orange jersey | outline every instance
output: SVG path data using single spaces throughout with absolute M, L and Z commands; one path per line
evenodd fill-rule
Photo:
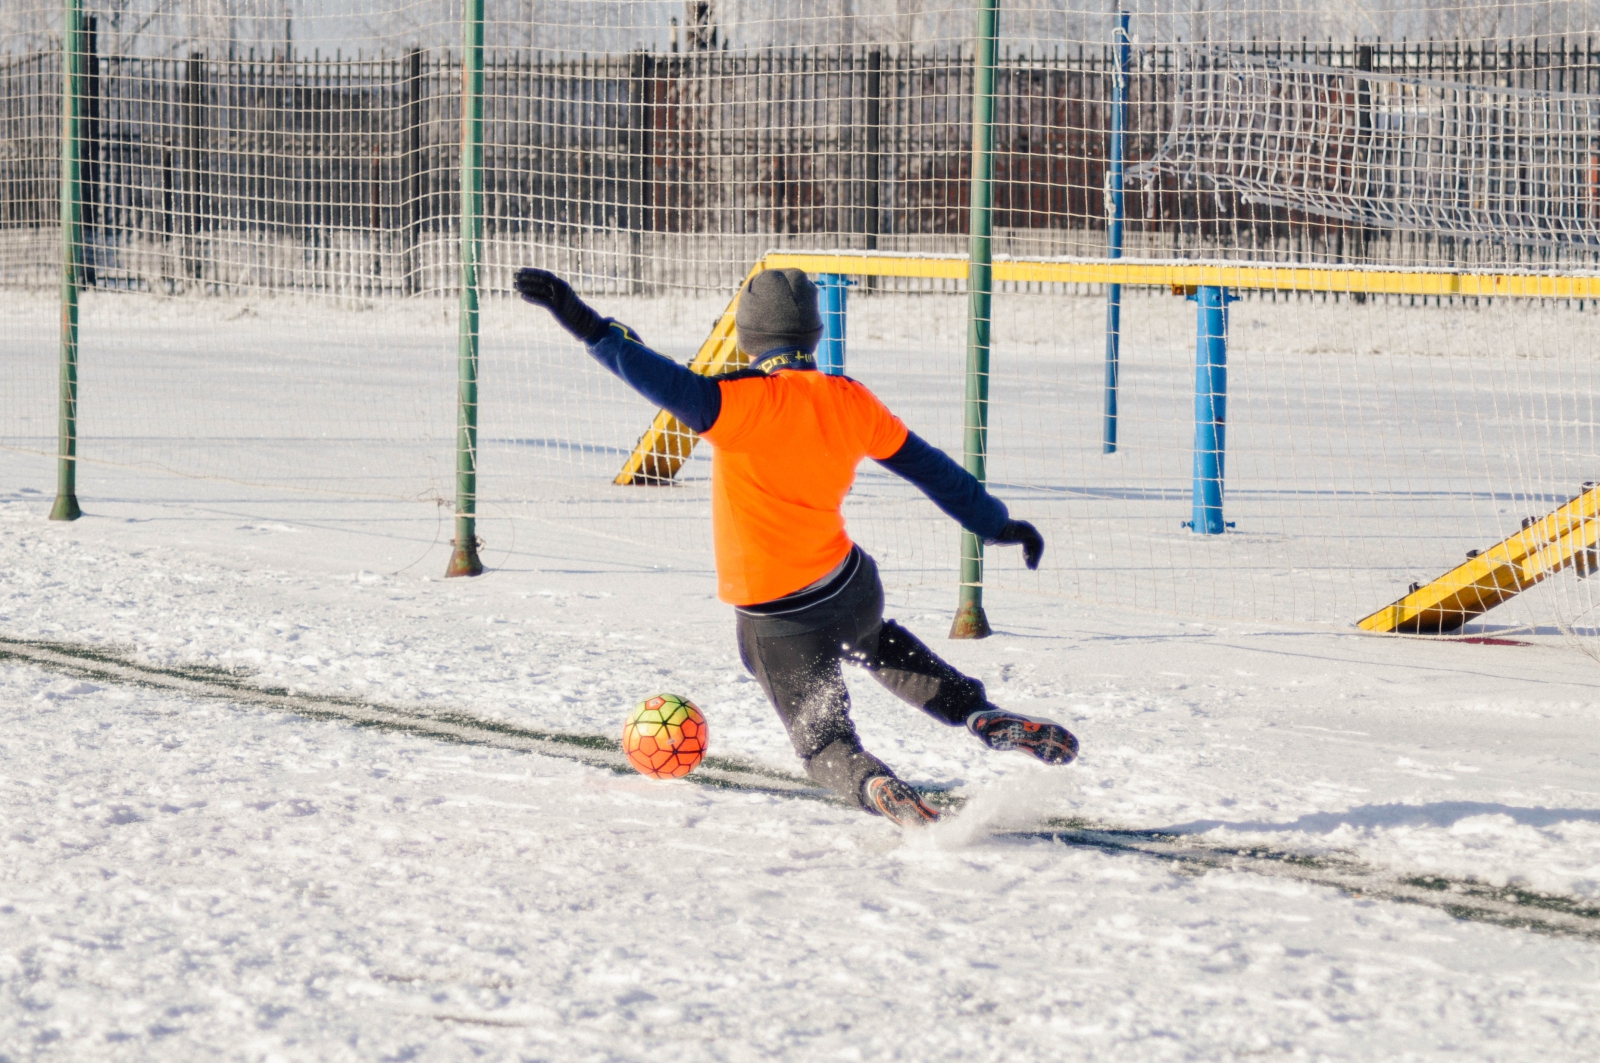
M 862 458 L 887 459 L 903 447 L 909 431 L 868 388 L 850 379 L 814 371 L 785 371 L 770 375 L 720 381 L 721 409 L 714 424 L 701 436 L 714 446 L 712 484 L 713 528 L 720 599 L 735 606 L 757 604 L 787 595 L 821 578 L 842 561 L 852 549 L 841 510 Z

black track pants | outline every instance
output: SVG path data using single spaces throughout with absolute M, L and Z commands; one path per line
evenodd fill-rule
M 840 666 L 843 661 L 861 666 L 894 695 L 950 725 L 963 725 L 968 715 L 986 706 L 984 685 L 954 669 L 898 623 L 882 619 L 883 593 L 874 563 L 863 555 L 864 563 L 838 597 L 823 607 L 805 611 L 825 624 L 810 630 L 795 630 L 807 626 L 806 613 L 777 619 L 738 612 L 737 629 L 741 658 L 774 705 L 808 774 L 817 782 L 860 805 L 862 782 L 871 776 L 894 774 L 883 762 L 863 749 L 849 715 L 850 700 Z

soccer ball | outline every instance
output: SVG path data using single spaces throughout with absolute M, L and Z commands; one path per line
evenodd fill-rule
M 698 708 L 687 699 L 675 694 L 659 694 L 640 702 L 630 713 L 623 728 L 623 749 L 631 765 L 642 774 L 656 779 L 677 778 L 686 775 L 700 763 L 707 749 L 709 734 L 707 722 Z

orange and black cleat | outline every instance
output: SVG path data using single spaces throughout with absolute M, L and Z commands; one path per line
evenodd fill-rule
M 1032 718 L 1016 713 L 992 707 L 972 713 L 966 720 L 967 728 L 990 748 L 996 750 L 1018 750 L 1026 752 L 1047 764 L 1068 764 L 1077 756 L 1079 745 L 1077 739 L 1065 728 L 1051 721 Z
M 939 812 L 927 805 L 913 788 L 901 780 L 892 776 L 881 775 L 868 778 L 863 786 L 863 794 L 868 808 L 877 812 L 900 827 L 920 827 L 932 824 L 940 818 Z

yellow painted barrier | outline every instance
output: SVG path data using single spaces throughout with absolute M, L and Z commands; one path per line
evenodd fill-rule
M 871 252 L 850 253 L 796 252 L 768 252 L 759 268 L 798 268 L 810 273 L 829 273 L 862 276 L 905 277 L 965 280 L 968 274 L 967 256 L 924 256 Z
M 1458 629 L 1461 625 L 1570 565 L 1586 576 L 1595 570 L 1598 561 L 1595 549 L 1600 537 L 1600 485 L 1588 489 L 1553 512 L 1395 602 L 1358 622 L 1363 630 L 1384 633 L 1442 633 Z
M 1186 288 L 1212 286 L 1240 289 L 1346 293 L 1524 298 L 1600 298 L 1600 274 L 1482 273 L 1351 267 L 1243 264 L 1172 261 L 1165 262 L 1077 259 L 1009 259 L 997 257 L 993 264 L 995 281 L 1098 284 L 1118 283 L 1128 286 Z M 799 268 L 811 272 L 870 276 L 966 279 L 967 268 L 965 256 L 919 256 L 865 253 L 768 252 L 763 261 L 764 268 Z

